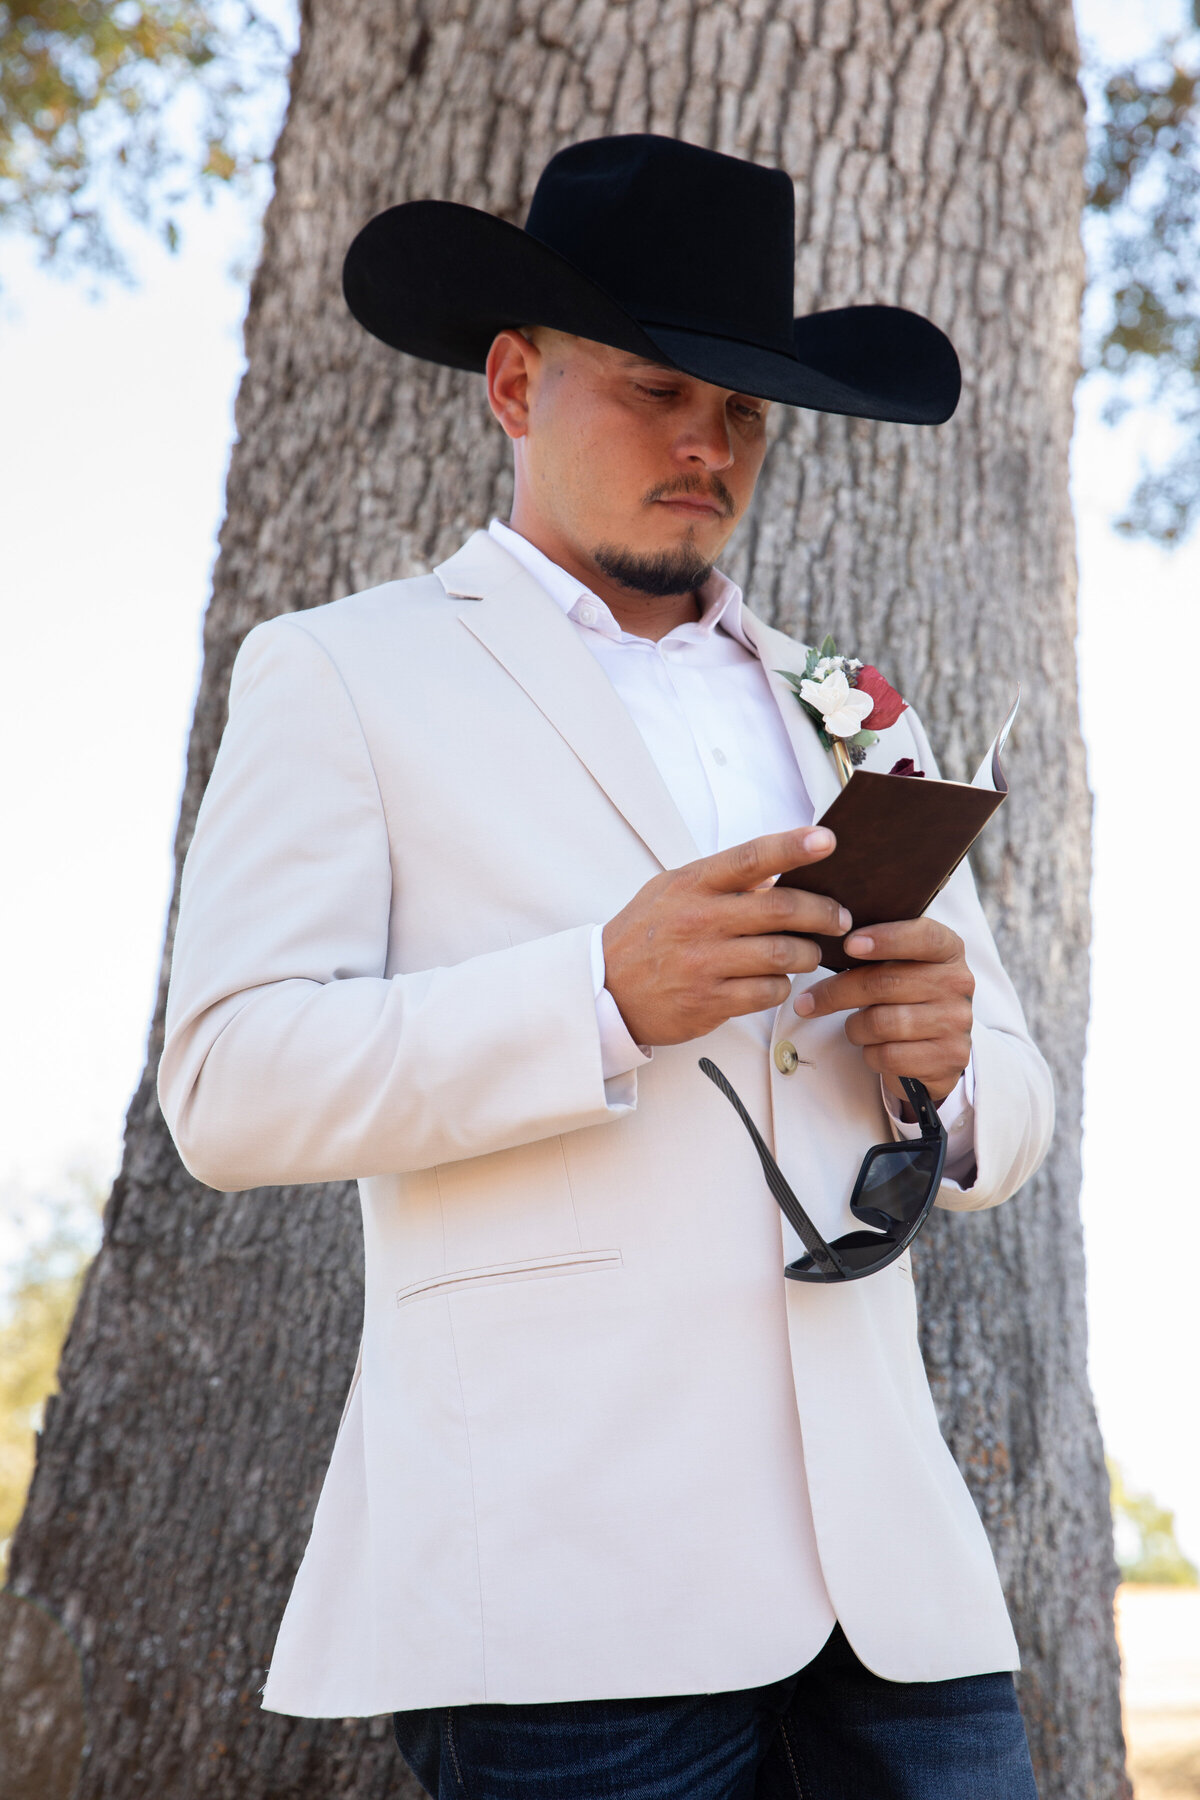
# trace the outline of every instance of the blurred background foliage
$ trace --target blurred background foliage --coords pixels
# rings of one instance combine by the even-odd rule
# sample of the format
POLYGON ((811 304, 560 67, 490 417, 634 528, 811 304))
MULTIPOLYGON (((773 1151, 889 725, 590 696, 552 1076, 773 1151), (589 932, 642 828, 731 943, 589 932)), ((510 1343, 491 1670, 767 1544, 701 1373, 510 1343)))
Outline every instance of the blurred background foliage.
POLYGON ((58 1363, 84 1275, 99 1242, 104 1187, 90 1171, 74 1171, 57 1192, 23 1194, 10 1187, 1 1196, 6 1222, 24 1237, 25 1248, 0 1293, 0 1585, 6 1572, 9 1545, 19 1519, 33 1470, 36 1440, 47 1400, 55 1390, 58 1363))
POLYGON ((1200 0, 1190 0, 1190 27, 1163 40, 1151 57, 1123 67, 1091 72, 1102 97, 1093 109, 1087 195, 1091 292, 1085 346, 1086 364, 1111 378, 1110 422, 1134 404, 1155 404, 1172 420, 1174 445, 1160 462, 1145 469, 1116 528, 1170 545, 1184 538, 1200 516, 1200 0))
POLYGON ((130 262, 118 239, 120 222, 130 219, 177 246, 179 207, 197 191, 249 179, 271 153, 260 128, 262 90, 282 76, 288 60, 278 31, 250 0, 0 0, 0 224, 31 238, 45 257, 65 269, 129 277, 130 262))
POLYGON ((1110 1460, 1109 1465, 1116 1554, 1123 1581, 1143 1585, 1195 1587, 1200 1584, 1200 1576, 1194 1564, 1184 1555, 1177 1542, 1174 1513, 1160 1506, 1150 1494, 1130 1491, 1119 1466, 1110 1460))

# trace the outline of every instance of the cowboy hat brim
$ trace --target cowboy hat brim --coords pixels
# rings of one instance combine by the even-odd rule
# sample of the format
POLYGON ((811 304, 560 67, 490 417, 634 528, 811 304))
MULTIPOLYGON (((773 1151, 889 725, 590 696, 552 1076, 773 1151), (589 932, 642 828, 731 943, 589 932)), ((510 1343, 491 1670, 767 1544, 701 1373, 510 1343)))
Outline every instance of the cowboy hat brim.
POLYGON ((864 305, 811 314, 794 321, 792 353, 742 340, 636 318, 562 255, 511 223, 469 206, 434 200, 401 204, 374 217, 356 236, 345 258, 342 287, 351 313, 366 330, 396 350, 449 366, 482 373, 491 342, 505 328, 541 324, 671 365, 698 379, 757 397, 824 412, 909 424, 939 424, 952 416, 962 381, 957 356, 943 332, 919 315, 893 306, 864 305))

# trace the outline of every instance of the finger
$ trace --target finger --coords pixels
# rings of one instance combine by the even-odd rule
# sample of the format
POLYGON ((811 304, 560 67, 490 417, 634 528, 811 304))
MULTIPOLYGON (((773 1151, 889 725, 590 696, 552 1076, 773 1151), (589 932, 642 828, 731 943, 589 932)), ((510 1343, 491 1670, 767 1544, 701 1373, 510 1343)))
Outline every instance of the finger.
POLYGON ((786 977, 778 978, 759 977, 730 979, 719 984, 717 991, 724 1017, 740 1016, 779 1007, 790 995, 790 982, 786 977))
POLYGON ((963 999, 952 1004, 941 1003, 906 1006, 876 1006, 852 1013, 846 1021, 845 1032, 849 1041, 861 1047, 885 1043, 960 1039, 969 1041, 972 1019, 970 1004, 963 999))
POLYGON ((833 833, 822 827, 809 827, 752 839, 689 865, 680 872, 698 886, 713 892, 749 892, 765 881, 788 870, 822 860, 836 846, 833 833))
POLYGON ((811 973, 819 966, 820 954, 819 946, 807 938, 788 935, 749 935, 730 938, 723 943, 713 959, 719 978, 732 979, 765 975, 811 973))
POLYGON ((851 927, 852 920, 846 909, 828 897, 786 887, 772 886, 752 893, 727 895, 709 903, 717 920, 717 927, 723 934, 748 936, 789 932, 840 937, 851 927))
POLYGON ((874 1072, 882 1076, 902 1077, 920 1080, 930 1087, 943 1086, 948 1093, 967 1065, 969 1053, 960 1060, 957 1046, 950 1048, 941 1039, 922 1042, 908 1042, 867 1046, 862 1050, 863 1061, 874 1072))
POLYGON ((867 966, 847 971, 819 982, 795 998, 795 1009, 799 1017, 814 1017, 881 1004, 922 1004, 971 994, 971 986, 965 964, 961 965, 961 975, 956 965, 903 962, 867 966))
POLYGON ((845 945, 848 954, 864 959, 897 960, 936 963, 950 962, 962 957, 964 949, 961 938, 946 926, 933 919, 924 918, 875 925, 848 938, 845 945))

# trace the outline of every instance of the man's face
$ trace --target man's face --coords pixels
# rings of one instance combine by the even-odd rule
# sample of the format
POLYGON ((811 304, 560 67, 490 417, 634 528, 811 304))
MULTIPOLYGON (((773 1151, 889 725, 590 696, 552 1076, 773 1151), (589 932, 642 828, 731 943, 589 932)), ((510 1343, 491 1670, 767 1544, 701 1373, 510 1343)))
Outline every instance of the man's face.
POLYGON ((700 581, 721 552, 750 501, 765 452, 768 402, 707 383, 589 340, 539 327, 528 333, 502 332, 488 358, 489 397, 496 415, 516 446, 517 497, 514 518, 536 519, 542 549, 601 572, 634 593, 685 593, 700 581))

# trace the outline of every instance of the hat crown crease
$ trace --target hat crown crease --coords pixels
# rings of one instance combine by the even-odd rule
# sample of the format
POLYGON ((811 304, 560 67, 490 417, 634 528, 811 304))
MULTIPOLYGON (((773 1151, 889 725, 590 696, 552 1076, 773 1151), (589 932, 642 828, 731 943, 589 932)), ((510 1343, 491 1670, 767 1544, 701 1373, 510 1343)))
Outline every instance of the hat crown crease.
POLYGON ((572 145, 551 159, 536 186, 525 231, 573 264, 641 322, 741 340, 793 357, 794 205, 792 183, 785 174, 672 139, 630 136, 572 145), (703 199, 703 213, 698 222, 697 198, 703 199))

